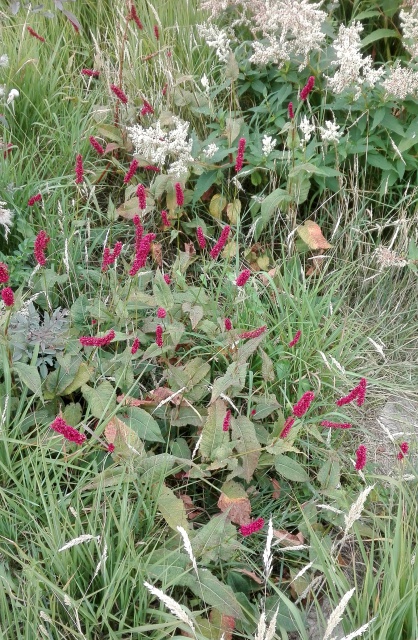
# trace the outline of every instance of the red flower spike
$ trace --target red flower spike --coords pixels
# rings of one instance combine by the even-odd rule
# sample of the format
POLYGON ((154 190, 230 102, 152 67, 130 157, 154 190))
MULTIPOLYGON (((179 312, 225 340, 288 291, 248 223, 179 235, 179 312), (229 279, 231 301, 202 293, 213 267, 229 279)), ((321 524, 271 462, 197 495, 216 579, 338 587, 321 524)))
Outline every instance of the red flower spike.
POLYGON ((300 98, 301 100, 305 100, 313 89, 315 83, 315 79, 314 76, 310 76, 306 84, 303 88, 300 93, 300 98))
POLYGON ((239 141, 238 145, 238 149, 235 167, 235 172, 237 173, 242 169, 243 163, 244 154, 246 143, 246 139, 242 137, 239 141))
POLYGON ((143 106, 140 112, 142 116, 144 116, 150 114, 154 114, 154 110, 150 103, 148 101, 144 100, 143 101, 143 106))
POLYGON ((181 184, 177 182, 175 185, 176 199, 177 206, 181 207, 184 203, 184 195, 183 190, 181 184))
POLYGON ((166 210, 162 210, 161 212, 161 216, 163 224, 165 227, 169 227, 171 226, 170 222, 168 218, 168 214, 166 210))
POLYGON ((288 345, 289 347, 293 347, 294 346, 299 342, 301 336, 301 332, 299 329, 291 341, 288 345))
POLYGON ((246 525, 242 525, 240 528, 240 533, 244 536, 248 536, 260 530, 264 527, 264 519, 260 517, 256 520, 246 525))
POLYGON ((115 246, 112 252, 106 247, 104 250, 102 263, 101 270, 103 272, 107 271, 107 267, 113 264, 119 256, 121 252, 123 246, 122 242, 118 241, 115 246))
POLYGON ((115 336, 115 330, 110 330, 106 335, 102 337, 84 336, 80 337, 79 340, 82 345, 85 346, 101 347, 106 346, 113 340, 115 336))
POLYGON ((133 159, 131 162, 128 170, 124 177, 124 184, 128 184, 138 168, 139 164, 137 160, 133 159))
POLYGON ((320 426, 331 428, 342 429, 348 429, 352 427, 352 423, 344 423, 334 422, 326 420, 322 420, 324 421, 321 421, 320 426))
POLYGON ((360 407, 364 403, 367 383, 366 379, 362 378, 357 386, 353 390, 349 392, 349 394, 340 399, 336 401, 336 405, 340 407, 349 403, 356 399, 357 405, 360 407))
POLYGON ((86 438, 85 434, 82 434, 74 428, 66 423, 62 417, 57 416, 54 421, 50 425, 50 427, 69 441, 81 445, 85 442, 86 438))
POLYGON ((27 30, 30 34, 31 35, 37 39, 42 42, 45 42, 45 38, 44 38, 41 36, 29 26, 27 26, 27 30))
POLYGON ((230 231, 230 226, 226 225, 222 231, 219 239, 210 252, 210 255, 212 259, 217 259, 217 258, 226 244, 230 231))
POLYGON ((250 269, 245 269, 240 273, 235 282, 236 286, 240 287, 244 286, 247 282, 251 275, 251 273, 250 269))
POLYGON ((295 422, 295 417, 291 416, 286 419, 281 433, 279 438, 284 439, 288 435, 295 422))
POLYGON ((156 330, 156 340, 155 340, 158 347, 162 348, 163 346, 163 329, 161 325, 157 325, 156 330))
POLYGON ((13 291, 10 287, 6 287, 1 290, 1 295, 3 302, 4 303, 6 307, 12 307, 14 304, 14 295, 13 291))
POLYGON ((83 159, 81 154, 77 154, 75 167, 76 181, 75 179, 76 184, 79 184, 83 182, 84 171, 83 166, 83 159))
POLYGON ((46 258, 44 253, 50 240, 50 238, 43 229, 41 230, 36 237, 34 244, 34 255, 35 259, 40 266, 45 266, 46 262, 46 258))
POLYGON ((138 198, 139 208, 143 210, 146 208, 146 195, 145 188, 143 184, 139 184, 136 191, 136 194, 138 198))
POLYGON ((133 20, 136 24, 140 30, 143 30, 143 25, 138 16, 135 6, 132 3, 131 7, 130 12, 127 17, 128 20, 133 20))
POLYGON ((230 428, 231 420, 231 410, 227 410, 225 417, 223 421, 223 426, 222 428, 224 432, 228 432, 230 428))
POLYGON ((202 227, 199 226, 196 231, 196 233, 198 244, 201 249, 204 249, 206 246, 206 239, 205 239, 202 227))
POLYGON ((5 263, 1 262, 0 263, 0 283, 3 284, 7 283, 9 279, 9 276, 8 267, 5 263))
POLYGON ((161 319, 165 318, 167 314, 166 310, 162 307, 159 307, 157 311, 157 317, 161 319))
POLYGON ((104 155, 105 151, 101 144, 100 144, 94 136, 90 136, 89 139, 89 141, 91 145, 96 151, 99 155, 104 155))
POLYGON ((152 165, 147 165, 142 168, 144 170, 152 171, 160 174, 161 170, 158 166, 152 165))
POLYGON ((309 391, 303 394, 303 395, 293 408, 293 414, 300 418, 307 412, 311 404, 314 399, 315 395, 313 392, 309 391))
POLYGON ((263 334, 267 329, 267 325, 258 328, 254 330, 241 333, 238 337, 242 339, 249 339, 256 338, 263 334))
POLYGON ((225 318, 224 323, 225 328, 228 332, 229 331, 232 329, 232 323, 230 319, 229 318, 225 318))
POLYGON ((107 450, 110 454, 114 452, 115 450, 115 445, 113 443, 109 443, 107 447, 107 450))
POLYGON ((128 103, 128 99, 125 93, 124 93, 122 89, 111 83, 110 88, 111 90, 115 95, 123 104, 127 104, 128 103))
POLYGON ((409 447, 408 443, 406 442, 402 442, 400 445, 400 449, 401 451, 397 454, 397 458, 398 460, 402 460, 407 453, 408 453, 409 447))
POLYGON ((158 41, 160 37, 159 30, 158 26, 156 24, 154 27, 154 34, 157 40, 158 41))
POLYGON ((293 102, 289 102, 288 107, 288 113, 289 119, 293 120, 294 118, 293 102))
POLYGON ((86 69, 88 68, 83 68, 80 73, 89 77, 97 78, 100 76, 100 72, 96 70, 86 69))
MULTIPOLYGON (((155 239, 156 235, 152 233, 151 234, 147 234, 139 241, 141 242, 136 242, 136 255, 133 264, 128 274, 132 277, 136 275, 140 268, 144 267, 146 263, 147 257, 151 248, 151 242, 155 239)), ((140 229, 142 235, 142 229, 138 225, 137 230, 140 229)))
POLYGON ((131 350, 131 354, 134 355, 138 350, 140 346, 140 342, 138 338, 135 338, 135 339, 132 345, 131 350))
POLYGON ((355 469, 359 471, 363 469, 366 465, 367 451, 366 447, 364 445, 360 445, 356 452, 356 460, 355 469))
POLYGON ((163 277, 165 282, 169 285, 171 283, 171 279, 169 275, 167 274, 166 273, 163 277))
POLYGON ((40 202, 42 200, 42 196, 41 193, 38 193, 38 194, 31 196, 28 201, 28 206, 33 206, 36 202, 40 202))

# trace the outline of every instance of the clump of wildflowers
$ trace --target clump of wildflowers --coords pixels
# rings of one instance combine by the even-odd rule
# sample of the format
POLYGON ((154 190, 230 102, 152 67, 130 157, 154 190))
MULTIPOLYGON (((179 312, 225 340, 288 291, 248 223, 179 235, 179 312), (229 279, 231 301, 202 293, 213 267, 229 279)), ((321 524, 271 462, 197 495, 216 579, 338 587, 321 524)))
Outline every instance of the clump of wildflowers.
POLYGON ((219 239, 210 252, 210 255, 212 259, 216 259, 219 255, 224 247, 227 241, 230 231, 230 226, 226 225, 223 229, 222 231, 219 239))
POLYGON ((50 238, 44 230, 41 230, 37 235, 34 244, 34 255, 35 259, 40 266, 45 266, 46 262, 45 251, 49 242, 50 242, 50 238))
POLYGON ((82 434, 74 428, 66 423, 63 417, 57 416, 50 426, 53 430, 63 436, 69 441, 81 445, 85 442, 86 438, 85 434, 82 434))
POLYGON ((80 343, 84 346, 89 346, 100 347, 107 346, 115 337, 115 330, 110 330, 104 337, 83 336, 79 338, 80 343))
POLYGON ((351 402, 355 399, 359 408, 364 403, 367 383, 366 379, 362 378, 357 386, 348 394, 342 398, 336 401, 337 406, 342 406, 347 404, 351 402))
POLYGON ((256 520, 246 525, 242 525, 240 528, 240 533, 244 536, 248 536, 260 530, 264 527, 265 522, 263 518, 262 519, 261 517, 256 520))

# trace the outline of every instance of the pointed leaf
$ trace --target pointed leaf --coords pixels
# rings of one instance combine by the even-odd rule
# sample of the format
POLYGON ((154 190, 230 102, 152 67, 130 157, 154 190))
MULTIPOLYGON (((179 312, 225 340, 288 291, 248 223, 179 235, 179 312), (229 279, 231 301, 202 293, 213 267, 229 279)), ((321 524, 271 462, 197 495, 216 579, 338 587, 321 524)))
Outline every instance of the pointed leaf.
POLYGON ((119 414, 119 418, 131 429, 132 429, 141 440, 145 440, 153 442, 165 442, 157 422, 148 412, 139 407, 129 407, 123 410, 123 414, 119 414))
POLYGON ((232 420, 232 425, 231 426, 233 438, 237 440, 235 447, 242 459, 243 469, 242 476, 248 483, 251 479, 254 472, 257 468, 260 452, 260 445, 258 441, 253 423, 245 416, 240 416, 237 418, 232 420))
POLYGON ((187 531, 189 530, 189 526, 186 512, 183 501, 175 496, 174 492, 165 485, 163 485, 157 502, 159 511, 170 528, 177 532, 177 527, 181 526, 187 531))
POLYGON ((297 482, 309 482, 309 477, 302 465, 292 458, 282 454, 276 455, 275 463, 275 467, 278 473, 287 479, 297 482))
POLYGON ((98 419, 102 419, 106 414, 112 412, 116 405, 116 399, 114 389, 108 380, 107 380, 99 384, 95 389, 85 384, 81 387, 81 391, 89 406, 91 414, 98 419))
POLYGON ((231 587, 224 584, 207 569, 198 569, 198 580, 194 574, 182 575, 177 584, 186 586, 199 598, 206 604, 214 607, 223 614, 239 619, 243 619, 241 608, 237 600, 231 587))
POLYGON ((218 378, 214 381, 210 403, 212 403, 222 394, 227 394, 232 397, 241 391, 245 384, 245 382, 248 364, 241 362, 233 362, 228 367, 224 376, 218 378))
POLYGON ((229 441, 229 436, 228 432, 224 432, 222 428, 224 419, 226 414, 226 404, 222 400, 218 400, 209 407, 207 418, 202 430, 200 448, 200 452, 203 457, 211 460, 215 460, 215 454, 216 450, 229 441))
POLYGON ((327 249, 333 247, 328 242, 323 235, 319 225, 311 220, 307 220, 303 225, 297 227, 298 234, 304 242, 308 245, 310 249, 316 250, 321 249, 327 249))
POLYGON ((36 395, 39 395, 42 399, 42 390, 41 392, 42 381, 40 375, 36 366, 23 363, 19 362, 14 362, 13 367, 14 371, 16 371, 22 384, 30 390, 36 395))

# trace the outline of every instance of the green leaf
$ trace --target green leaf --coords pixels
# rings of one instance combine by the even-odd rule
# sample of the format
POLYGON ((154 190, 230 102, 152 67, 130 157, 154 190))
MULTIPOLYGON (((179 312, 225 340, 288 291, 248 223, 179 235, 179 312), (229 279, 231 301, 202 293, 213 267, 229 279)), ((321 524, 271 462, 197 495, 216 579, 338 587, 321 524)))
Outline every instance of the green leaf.
POLYGON ((309 481, 309 477, 302 465, 293 459, 289 457, 282 454, 278 454, 275 459, 275 467, 278 473, 287 479, 292 481, 299 482, 305 482, 309 481))
POLYGON ((98 419, 102 419, 107 414, 113 411, 116 405, 115 390, 109 381, 104 381, 95 388, 85 385, 81 386, 81 391, 89 406, 91 414, 98 419))
POLYGON ((107 139, 112 140, 119 143, 119 144, 123 145, 123 141, 120 128, 113 125, 107 124, 103 124, 97 127, 97 131, 107 139))
POLYGON ((200 175, 196 183, 194 190, 192 203, 195 204, 201 197, 212 185, 216 181, 218 170, 216 169, 214 170, 208 171, 200 175))
POLYGON ((241 608, 230 586, 224 584, 207 569, 198 569, 198 580, 195 575, 190 573, 181 577, 177 584, 187 586, 198 598, 202 599, 205 604, 214 607, 223 614, 230 616, 236 619, 243 619, 241 608))
POLYGON ((82 418, 82 409, 80 403, 69 403, 65 408, 63 415, 65 422, 71 426, 76 427, 80 422, 82 418))
POLYGON ((202 430, 200 448, 200 452, 203 457, 211 460, 215 460, 214 452, 227 442, 229 439, 229 434, 222 430, 223 421, 226 414, 226 407, 224 402, 220 400, 216 400, 209 408, 207 418, 202 430))
POLYGON ((173 300, 173 296, 171 290, 169 286, 165 281, 160 270, 158 269, 155 275, 153 284, 153 288, 154 300, 156 305, 163 308, 167 311, 171 310, 174 304, 173 300))
POLYGON ((375 30, 370 34, 365 37, 361 42, 361 48, 365 47, 374 42, 381 39, 390 38, 392 39, 395 38, 399 39, 401 36, 399 32, 392 29, 382 28, 375 30))
POLYGON ((394 170, 394 166, 382 155, 376 152, 370 152, 367 157, 367 164, 380 169, 387 171, 394 170))
POLYGON ((228 519, 227 513, 214 516, 206 524, 201 527, 192 539, 192 548, 195 556, 202 564, 207 565, 212 562, 216 562, 222 559, 227 560, 231 558, 234 552, 240 545, 237 541, 237 529, 228 519))
POLYGON ((275 213, 277 209, 279 209, 281 205, 286 205, 293 201, 293 199, 285 189, 278 188, 266 197, 261 204, 261 216, 258 218, 255 238, 257 240, 263 230, 275 213))
POLYGON ((246 375, 248 364, 241 362, 233 362, 228 367, 224 376, 217 378, 214 382, 212 390, 212 394, 210 403, 213 403, 222 393, 227 393, 232 397, 241 391, 245 384, 246 375))
POLYGON ((176 497, 173 491, 165 485, 163 485, 157 502, 158 508, 165 521, 166 521, 169 527, 177 532, 177 526, 183 527, 186 531, 190 528, 187 520, 187 516, 184 504, 181 499, 176 497))
POLYGON ((86 363, 82 362, 80 365, 78 370, 71 383, 62 390, 59 395, 63 395, 64 396, 69 395, 78 389, 89 381, 91 377, 93 370, 88 367, 86 363))
POLYGON ((301 174, 295 178, 288 180, 288 190, 292 196, 292 200, 296 202, 296 204, 300 204, 304 203, 307 199, 311 185, 310 181, 307 177, 303 177, 303 174, 301 174))
POLYGON ((121 420, 123 422, 133 430, 140 439, 155 442, 164 442, 159 426, 155 419, 143 409, 139 407, 129 407, 123 409, 123 414, 118 413, 118 416, 121 420))
POLYGON ((340 481, 340 465, 339 461, 331 458, 327 460, 321 468, 318 473, 317 478, 321 485, 325 489, 335 489, 340 481))
POLYGON ((20 362, 15 362, 13 366, 13 370, 16 371, 22 384, 30 390, 36 395, 39 395, 42 399, 42 393, 41 389, 42 381, 40 375, 36 366, 32 365, 25 364, 20 362))
POLYGON ((266 337, 266 333, 264 333, 259 336, 245 341, 237 350, 237 364, 241 365, 245 365, 250 356, 256 351, 259 345, 266 337))
POLYGON ((242 459, 243 467, 242 477, 249 483, 257 467, 260 453, 260 445, 258 441, 253 423, 247 417, 243 415, 231 420, 231 429, 233 438, 237 440, 235 447, 242 459))

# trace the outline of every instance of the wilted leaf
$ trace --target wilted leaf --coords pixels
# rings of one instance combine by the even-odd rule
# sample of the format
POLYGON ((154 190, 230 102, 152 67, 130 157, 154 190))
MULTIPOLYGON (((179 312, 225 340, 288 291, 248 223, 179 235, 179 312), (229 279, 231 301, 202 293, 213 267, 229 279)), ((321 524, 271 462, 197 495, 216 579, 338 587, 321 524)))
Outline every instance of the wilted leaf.
POLYGON ((310 249, 314 250, 323 249, 323 250, 333 247, 328 242, 323 235, 319 225, 311 220, 306 220, 304 225, 300 225, 297 229, 298 234, 304 242, 308 245, 310 249))
POLYGON ((177 527, 181 526, 187 531, 189 530, 189 526, 185 507, 183 501, 175 496, 174 492, 165 485, 163 485, 158 499, 158 508, 169 527, 177 532, 177 527))
POLYGON ((210 622, 217 631, 219 639, 228 640, 232 640, 232 633, 235 627, 235 618, 224 614, 213 608, 209 617, 210 622))
POLYGON ((258 584, 264 584, 264 581, 258 577, 255 573, 245 569, 241 569, 235 568, 233 570, 238 573, 240 573, 244 575, 246 575, 251 578, 258 584))
POLYGON ((227 205, 227 216, 232 225, 236 225, 241 211, 242 205, 241 201, 239 199, 235 199, 235 200, 227 205))
POLYGON ((243 118, 237 119, 232 118, 227 116, 226 122, 225 134, 227 138, 229 147, 230 147, 239 135, 241 126, 243 122, 243 118))
POLYGON ((236 442, 235 447, 242 459, 243 470, 242 475, 247 482, 250 482, 254 472, 257 468, 260 452, 260 445, 258 441, 253 423, 247 417, 242 415, 232 420, 231 427, 233 437, 236 442))
MULTIPOLYGON (((195 506, 190 496, 186 494, 180 494, 179 497, 183 501, 185 508, 187 517, 191 520, 199 516, 203 510, 203 509, 196 507, 195 506)), ((193 549, 196 555, 196 552, 193 543, 193 549)), ((199 532, 202 530, 200 528, 199 532)))
POLYGON ((217 219, 221 219, 223 210, 227 205, 227 199, 223 196, 219 194, 215 194, 212 198, 209 207, 209 211, 213 217, 217 219))
POLYGON ((218 503, 219 509, 223 512, 227 511, 229 519, 233 522, 239 525, 247 524, 250 522, 251 508, 251 504, 246 492, 242 486, 232 480, 230 480, 221 487, 221 494, 218 503))

